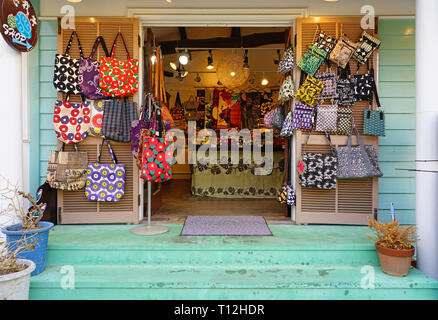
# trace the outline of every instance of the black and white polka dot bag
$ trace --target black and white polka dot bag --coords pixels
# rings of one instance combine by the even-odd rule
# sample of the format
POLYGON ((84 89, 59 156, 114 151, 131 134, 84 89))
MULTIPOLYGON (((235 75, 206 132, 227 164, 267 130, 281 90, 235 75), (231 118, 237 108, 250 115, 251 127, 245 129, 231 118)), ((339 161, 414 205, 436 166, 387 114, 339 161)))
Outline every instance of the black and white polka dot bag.
POLYGON ((77 31, 73 31, 64 54, 56 54, 54 70, 54 74, 53 83, 58 92, 61 92, 69 94, 77 94, 82 93, 78 82, 79 64, 80 59, 75 59, 71 58, 69 54, 73 40, 75 35, 78 43, 80 58, 84 60, 84 57, 79 38, 76 32, 77 31))

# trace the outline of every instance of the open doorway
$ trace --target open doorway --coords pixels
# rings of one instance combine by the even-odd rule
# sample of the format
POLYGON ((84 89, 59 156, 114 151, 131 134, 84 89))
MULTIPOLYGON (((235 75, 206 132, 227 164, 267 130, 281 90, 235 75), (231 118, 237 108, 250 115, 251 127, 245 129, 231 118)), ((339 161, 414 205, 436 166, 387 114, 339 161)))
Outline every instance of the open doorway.
MULTIPOLYGON (((184 131, 187 137, 189 129, 189 121, 195 122, 197 134, 205 128, 216 131, 219 140, 221 129, 249 129, 252 139, 258 130, 264 134, 269 131, 264 122, 264 116, 277 105, 281 77, 277 70, 290 30, 282 27, 271 28, 265 27, 155 27, 146 29, 145 63, 146 67, 146 82, 152 79, 151 75, 156 69, 154 57, 159 46, 162 56, 162 65, 167 106, 172 116, 173 127, 184 131)), ((179 163, 172 166, 173 180, 164 183, 153 185, 152 196, 153 221, 164 223, 183 223, 187 215, 253 215, 264 216, 268 223, 291 223, 291 218, 286 205, 281 204, 276 200, 278 192, 285 182, 285 163, 289 160, 285 139, 280 137, 278 131, 273 131, 273 167, 270 175, 255 175, 254 171, 256 164, 252 163, 246 164, 240 158, 237 164, 222 164, 219 158, 217 164, 188 163, 188 154, 184 164, 179 163)), ((205 142, 197 140, 197 148, 205 142)))

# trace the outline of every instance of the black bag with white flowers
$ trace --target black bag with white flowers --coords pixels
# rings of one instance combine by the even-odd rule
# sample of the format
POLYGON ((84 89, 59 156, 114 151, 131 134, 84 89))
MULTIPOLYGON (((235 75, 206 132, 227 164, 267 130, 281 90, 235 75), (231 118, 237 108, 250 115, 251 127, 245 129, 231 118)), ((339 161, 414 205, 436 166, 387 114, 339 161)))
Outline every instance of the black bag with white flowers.
POLYGON ((71 58, 69 54, 73 40, 75 35, 78 43, 80 58, 83 59, 84 57, 79 38, 76 32, 77 31, 73 31, 64 54, 56 54, 54 70, 54 74, 53 83, 58 92, 61 92, 69 94, 77 94, 81 93, 81 89, 78 82, 79 66, 80 60, 71 58))

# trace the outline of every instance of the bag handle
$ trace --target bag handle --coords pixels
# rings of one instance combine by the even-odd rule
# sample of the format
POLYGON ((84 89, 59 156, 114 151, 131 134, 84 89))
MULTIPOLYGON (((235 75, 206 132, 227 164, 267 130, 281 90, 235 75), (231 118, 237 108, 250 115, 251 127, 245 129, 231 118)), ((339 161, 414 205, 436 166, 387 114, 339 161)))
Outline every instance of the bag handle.
POLYGON ((98 36, 100 37, 97 37, 94 43, 91 54, 90 53, 89 59, 92 59, 96 52, 99 45, 100 43, 105 53, 106 57, 108 57, 110 56, 104 39, 102 36, 98 36))
POLYGON ((121 32, 119 31, 117 34, 112 46, 111 53, 111 57, 115 56, 114 55, 114 52, 116 48, 116 43, 117 41, 119 36, 121 37, 128 59, 130 59, 130 57, 128 49, 125 41, 123 36, 121 32))
POLYGON ((118 162, 115 154, 114 153, 109 141, 110 140, 108 140, 104 138, 101 145, 99 154, 97 159, 97 163, 100 163, 101 156, 105 142, 106 142, 107 145, 111 156, 114 164, 117 164, 118 162))
POLYGON ((65 53, 64 55, 69 56, 69 54, 73 40, 74 36, 76 36, 76 40, 77 39, 80 56, 81 59, 84 59, 84 57, 80 41, 77 33, 75 32, 77 31, 73 31, 72 33, 69 41, 66 48, 65 53))
MULTIPOLYGON (((327 140, 331 150, 332 154, 336 153, 335 148, 333 146, 330 135, 328 131, 325 131, 325 136, 327 140)), ((304 153, 307 145, 312 132, 313 127, 309 132, 306 138, 306 141, 302 150, 303 155, 304 153)))

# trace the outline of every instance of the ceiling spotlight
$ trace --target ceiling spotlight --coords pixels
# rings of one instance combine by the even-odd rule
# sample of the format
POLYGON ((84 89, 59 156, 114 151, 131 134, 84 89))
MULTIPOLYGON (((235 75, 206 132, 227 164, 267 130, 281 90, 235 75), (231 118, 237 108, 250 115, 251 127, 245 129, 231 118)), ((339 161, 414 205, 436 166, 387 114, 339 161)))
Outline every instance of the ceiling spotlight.
POLYGON ((248 50, 245 50, 244 59, 243 68, 245 69, 249 69, 248 56, 248 50))
POLYGON ((171 68, 175 71, 178 69, 177 65, 173 62, 171 62, 169 63, 171 68))
POLYGON ((194 80, 194 81, 199 83, 200 81, 201 83, 201 79, 198 72, 197 75, 194 80))
POLYGON ((181 64, 182 65, 187 65, 188 63, 191 59, 190 53, 186 50, 184 50, 186 51, 179 56, 179 61, 181 64))
POLYGON ((230 75, 233 77, 236 76, 236 72, 232 71, 231 73, 230 71, 230 75))
POLYGON ((264 75, 263 73, 263 77, 261 81, 261 85, 264 86, 268 85, 269 83, 269 81, 264 75))
POLYGON ((213 62, 212 50, 209 50, 208 64, 206 68, 209 70, 210 70, 214 69, 213 62))

